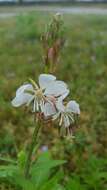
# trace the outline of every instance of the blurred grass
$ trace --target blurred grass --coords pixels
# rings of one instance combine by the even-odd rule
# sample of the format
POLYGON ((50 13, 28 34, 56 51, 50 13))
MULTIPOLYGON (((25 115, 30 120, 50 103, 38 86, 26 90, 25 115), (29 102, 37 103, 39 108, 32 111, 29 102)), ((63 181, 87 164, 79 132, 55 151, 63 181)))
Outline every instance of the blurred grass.
MULTIPOLYGON (((52 144, 52 153, 62 159, 67 158, 72 164, 68 166, 69 170, 75 170, 78 158, 82 155, 82 159, 86 160, 91 152, 96 155, 99 155, 103 157, 107 157, 107 84, 106 86, 107 78, 107 24, 107 17, 102 15, 64 15, 65 29, 66 39, 67 39, 65 48, 62 52, 62 58, 56 74, 58 78, 67 82, 71 91, 71 99, 75 99, 80 103, 81 113, 79 123, 79 127, 76 133, 75 143, 60 141, 57 135, 56 130, 48 128, 49 127, 44 128, 44 132, 41 139, 41 144, 51 146, 52 144), (59 148, 60 150, 60 156, 59 153, 59 148)), ((42 57, 42 51, 40 41, 40 36, 52 15, 53 14, 41 12, 34 13, 34 12, 24 16, 20 16, 12 18, 0 20, 0 128, 0 155, 7 155, 16 156, 16 152, 29 142, 33 128, 32 127, 33 120, 30 113, 22 108, 14 109, 11 105, 11 100, 15 95, 15 90, 29 78, 37 79, 39 74, 43 72, 42 57)))
POLYGON ((59 8, 64 7, 72 7, 70 8, 74 7, 72 8, 77 7, 75 8, 80 7, 84 7, 88 8, 86 7, 90 8, 88 7, 93 8, 102 8, 106 9, 107 7, 107 3, 103 3, 91 2, 87 3, 89 2, 80 3, 82 2, 75 2, 77 3, 71 2, 72 3, 68 2, 70 3, 66 2, 61 2, 63 3, 45 3, 41 4, 43 3, 40 4, 36 3, 34 4, 30 3, 32 4, 19 5, 15 4, 17 5, 13 4, 12 6, 12 4, 8 5, 10 4, 6 5, 1 5, 0 8, 0 13, 8 12, 12 13, 13 12, 17 13, 18 12, 29 11, 27 12, 32 11, 34 11, 38 9, 38 7, 40 8, 47 7, 56 8, 61 7, 59 8))

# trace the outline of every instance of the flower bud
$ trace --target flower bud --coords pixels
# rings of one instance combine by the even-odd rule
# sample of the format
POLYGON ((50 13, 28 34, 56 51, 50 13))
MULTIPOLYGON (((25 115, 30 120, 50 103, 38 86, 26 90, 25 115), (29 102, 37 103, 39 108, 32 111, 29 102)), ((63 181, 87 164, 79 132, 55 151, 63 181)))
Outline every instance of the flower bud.
POLYGON ((62 14, 61 13, 57 13, 54 15, 54 19, 57 21, 62 20, 62 14))

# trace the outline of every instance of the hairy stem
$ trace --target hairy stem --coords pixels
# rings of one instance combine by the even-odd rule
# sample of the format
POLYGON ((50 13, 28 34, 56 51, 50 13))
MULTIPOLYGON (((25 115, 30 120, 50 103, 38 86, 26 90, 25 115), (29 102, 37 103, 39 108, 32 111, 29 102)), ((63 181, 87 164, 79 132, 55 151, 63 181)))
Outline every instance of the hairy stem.
POLYGON ((29 178, 30 167, 31 165, 32 154, 37 141, 37 139, 40 127, 40 124, 37 124, 35 127, 32 138, 32 140, 28 154, 27 159, 25 165, 25 171, 24 172, 25 178, 29 178))

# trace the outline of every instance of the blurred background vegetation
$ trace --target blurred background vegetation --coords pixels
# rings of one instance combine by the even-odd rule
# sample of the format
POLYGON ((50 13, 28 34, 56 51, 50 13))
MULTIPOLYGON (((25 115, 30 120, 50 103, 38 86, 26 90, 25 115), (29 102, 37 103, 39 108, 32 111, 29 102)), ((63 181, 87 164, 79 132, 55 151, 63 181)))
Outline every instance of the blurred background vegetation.
MULTIPOLYGON (((40 151, 44 146, 49 149, 55 158, 67 160, 67 164, 64 168, 66 182, 70 177, 70 181, 68 184, 68 189, 75 190, 107 190, 107 175, 106 171, 107 167, 107 107, 107 72, 107 19, 106 15, 74 15, 64 15, 65 30, 66 42, 65 47, 62 51, 61 60, 56 74, 58 78, 67 82, 69 87, 71 90, 71 99, 76 99, 80 103, 81 114, 78 123, 78 127, 74 130, 75 138, 72 140, 59 138, 56 128, 50 127, 48 125, 43 128, 42 136, 40 136, 40 151)), ((52 13, 41 12, 31 12, 25 15, 21 15, 13 18, 3 19, 0 20, 0 157, 11 157, 16 158, 17 152, 27 145, 32 135, 33 127, 32 123, 33 123, 32 117, 30 111, 23 108, 14 109, 11 105, 11 101, 15 94, 16 89, 22 84, 30 78, 37 79, 39 74, 43 72, 42 57, 42 50, 40 40, 41 33, 44 32, 45 25, 50 20, 52 13)))

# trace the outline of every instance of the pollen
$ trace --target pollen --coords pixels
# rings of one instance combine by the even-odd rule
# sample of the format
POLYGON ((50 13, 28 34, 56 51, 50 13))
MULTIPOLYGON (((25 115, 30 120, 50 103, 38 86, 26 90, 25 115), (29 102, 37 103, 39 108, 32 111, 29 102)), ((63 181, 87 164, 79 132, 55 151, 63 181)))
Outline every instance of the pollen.
POLYGON ((39 100, 43 98, 43 94, 42 89, 38 89, 37 91, 36 89, 35 95, 39 100))

